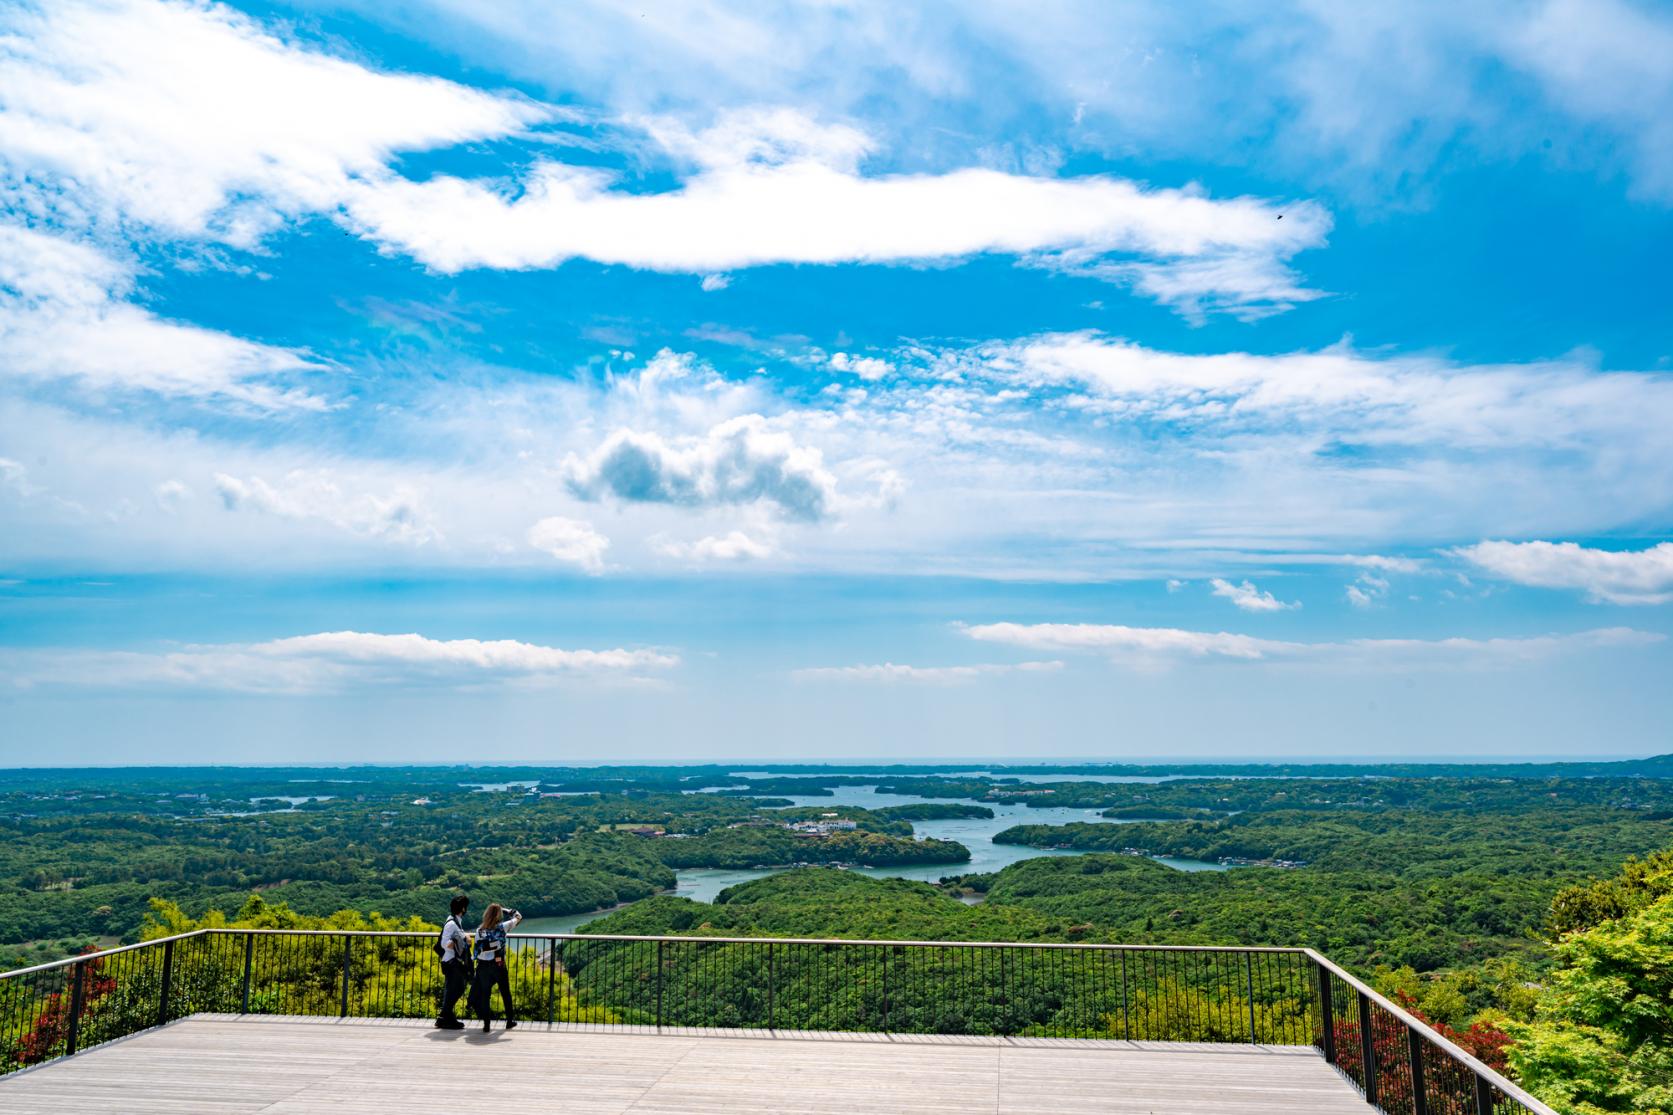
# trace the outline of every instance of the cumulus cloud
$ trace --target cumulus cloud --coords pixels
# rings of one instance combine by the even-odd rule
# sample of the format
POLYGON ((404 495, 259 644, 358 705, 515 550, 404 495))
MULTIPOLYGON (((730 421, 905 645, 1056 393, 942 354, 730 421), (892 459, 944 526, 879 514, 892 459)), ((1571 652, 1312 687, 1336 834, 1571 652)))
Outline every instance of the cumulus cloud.
POLYGON ((831 355, 828 361, 830 367, 838 371, 849 372, 868 382, 882 379, 893 370, 893 366, 886 360, 875 357, 852 356, 845 352, 839 351, 831 355))
POLYGON ((706 293, 716 292, 725 289, 731 285, 731 280, 726 274, 712 273, 702 277, 699 288, 706 293))
POLYGON ((258 476, 241 478, 218 472, 214 477, 215 489, 227 511, 261 513, 288 520, 317 521, 357 536, 422 547, 442 537, 416 491, 403 486, 387 494, 346 490, 334 474, 325 469, 297 469, 272 484, 258 476))
POLYGON ((798 681, 860 682, 867 683, 948 685, 966 684, 990 677, 1018 673, 1042 673, 1060 670, 1064 664, 1060 661, 1031 661, 1019 663, 923 667, 890 663, 841 667, 819 667, 794 670, 791 676, 798 681))
POLYGON ((1299 602, 1286 603, 1275 598, 1271 592, 1258 590, 1251 582, 1245 580, 1238 585, 1220 578, 1215 578, 1211 580, 1213 595, 1227 599, 1240 610, 1256 612, 1272 612, 1301 607, 1299 602))
POLYGON ((589 522, 562 517, 547 517, 533 524, 527 532, 527 541, 529 545, 559 561, 575 565, 590 573, 601 573, 604 568, 603 557, 610 544, 609 540, 595 530, 589 522))
POLYGON ((292 637, 257 643, 196 645, 158 652, 102 651, 14 651, 7 654, 9 680, 14 687, 53 686, 156 689, 160 687, 295 695, 337 692, 369 687, 466 687, 543 684, 569 677, 632 676, 677 665, 679 657, 657 650, 570 650, 511 640, 437 640, 420 635, 337 631, 292 637))
POLYGON ((1673 541, 1636 551, 1609 551, 1581 546, 1576 543, 1485 541, 1453 551, 1476 567, 1499 578, 1528 586, 1582 591, 1592 601, 1619 604, 1659 604, 1673 601, 1673 541))
POLYGON ((11 224, 0 225, 0 375, 32 380, 67 380, 92 390, 144 390, 172 396, 229 401, 260 410, 325 409, 325 400, 300 388, 282 385, 286 376, 323 371, 323 366, 305 354, 162 318, 126 300, 135 287, 132 267, 86 245, 11 224))
POLYGON ((609 497, 627 502, 669 504, 693 508, 768 503, 786 517, 814 523, 829 516, 836 493, 836 478, 825 468, 820 450, 797 444, 789 434, 773 429, 765 417, 751 414, 718 423, 703 436, 667 440, 655 433, 621 428, 585 457, 570 454, 562 468, 568 489, 580 499, 597 500, 609 497))
POLYGON ((1540 658, 1566 651, 1619 647, 1639 647, 1663 641, 1666 636, 1627 628, 1606 628, 1573 633, 1514 638, 1370 639, 1317 642, 1281 641, 1231 633, 1101 624, 1022 624, 1006 622, 962 627, 964 634, 973 639, 1047 652, 1082 652, 1107 656, 1114 662, 1143 668, 1190 660, 1301 662, 1347 665, 1497 664, 1540 658))

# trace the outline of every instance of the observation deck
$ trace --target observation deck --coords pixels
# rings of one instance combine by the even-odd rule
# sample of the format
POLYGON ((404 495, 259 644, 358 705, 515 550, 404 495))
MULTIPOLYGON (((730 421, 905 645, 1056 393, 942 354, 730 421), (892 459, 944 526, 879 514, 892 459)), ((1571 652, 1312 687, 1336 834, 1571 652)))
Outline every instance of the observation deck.
POLYGON ((976 1113, 1161 1115, 1554 1115, 1550 1109, 1319 954, 1307 949, 769 938, 514 935, 508 970, 520 1024, 516 1030, 434 1029, 441 979, 429 933, 208 929, 0 974, 0 1108, 9 1113, 340 1113, 441 1110, 461 1105, 584 1113, 785 1111, 816 1115, 970 1115, 976 1113))
POLYGON ((492 1109, 591 1115, 647 1112, 734 1115, 739 1112, 798 1112, 804 1115, 1205 1115, 1364 1115, 1372 1111, 1349 1081, 1311 1049, 1052 1039, 801 1033, 590 1033, 565 1024, 523 1023, 514 1031, 438 1031, 424 1022, 203 1016, 185 1019, 0 1082, 0 1104, 10 1115, 263 1113, 267 1115, 311 1115, 492 1109))

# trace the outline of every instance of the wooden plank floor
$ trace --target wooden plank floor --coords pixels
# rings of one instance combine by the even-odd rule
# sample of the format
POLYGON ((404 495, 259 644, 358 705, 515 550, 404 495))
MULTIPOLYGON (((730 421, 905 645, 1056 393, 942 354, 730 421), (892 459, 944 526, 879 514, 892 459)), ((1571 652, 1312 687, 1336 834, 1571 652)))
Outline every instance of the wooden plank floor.
POLYGON ((451 1110, 561 1111, 567 1114, 780 1112, 816 1115, 1362 1115, 1372 1110, 1340 1075, 1309 1049, 1016 1039, 680 1033, 631 1033, 525 1025, 513 1033, 441 1032, 421 1023, 202 1016, 0 1079, 0 1109, 11 1115, 265 1113, 269 1115, 353 1115, 451 1110))

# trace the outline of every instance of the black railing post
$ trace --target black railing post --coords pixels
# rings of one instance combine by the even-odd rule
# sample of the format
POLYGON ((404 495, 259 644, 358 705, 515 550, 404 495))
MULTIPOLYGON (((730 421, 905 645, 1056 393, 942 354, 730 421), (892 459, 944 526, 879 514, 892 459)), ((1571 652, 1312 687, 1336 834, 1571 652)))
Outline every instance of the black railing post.
POLYGON ((881 951, 881 992, 882 1008, 881 1012, 882 1020, 881 1032, 889 1033, 889 981, 888 976, 890 947, 884 946, 881 951))
POLYGON ((1360 1027, 1361 1061, 1363 1077, 1363 1092, 1367 1103, 1376 1106, 1378 1098, 1378 1072, 1372 1025, 1372 1005, 1369 996, 1360 990, 1357 994, 1360 1027))
POLYGON ((776 1030, 776 960, 773 942, 768 942, 767 946, 768 972, 768 1030, 776 1030))
POLYGON ((346 1018, 349 1012, 349 992, 351 973, 351 949, 353 938, 345 934, 343 942, 343 952, 341 978, 341 993, 340 1016, 346 1018))
POLYGON ((1476 1115, 1494 1115, 1494 1106, 1493 1088, 1488 1080, 1478 1075, 1474 1075, 1476 1115))
POLYGON ((1424 1050, 1425 1038, 1415 1029, 1408 1025, 1407 1036, 1409 1066, 1413 1092, 1412 1099, 1412 1115, 1428 1115, 1427 1096, 1424 1067, 1424 1050))
POLYGON ((659 939, 656 943, 656 1027, 660 1032, 663 1026, 664 1010, 664 941, 659 939))
POLYGON ((175 942, 172 939, 164 942, 164 950, 157 1025, 164 1025, 168 1021, 169 1015, 175 942))
POLYGON ((1330 971, 1321 963, 1317 965, 1322 1048, 1323 1056, 1327 1063, 1337 1063, 1333 1011, 1333 991, 1330 971))
POLYGON ((1246 984, 1249 1022, 1250 1044, 1257 1044, 1256 1011, 1253 986, 1252 963, 1252 953, 1245 952, 1246 984))
POLYGON ((255 937, 253 933, 247 932, 245 936, 244 958, 240 1002, 240 1013, 248 1015, 250 1008, 251 980, 253 960, 253 948, 255 937))
POLYGON ((1123 1040, 1131 1040, 1131 1032, 1129 1008, 1128 969, 1128 954, 1124 949, 1121 953, 1121 967, 1122 971, 1121 980, 1123 1035, 1123 1040))
POLYGON ((555 978, 558 961, 558 940, 552 937, 549 941, 548 958, 548 1026, 554 1025, 555 1020, 556 996, 555 978))
POLYGON ((66 1044, 66 1055, 72 1055, 76 1052, 78 1044, 80 1018, 83 1006, 86 962, 78 962, 73 967, 73 975, 70 1010, 67 1029, 66 1044))

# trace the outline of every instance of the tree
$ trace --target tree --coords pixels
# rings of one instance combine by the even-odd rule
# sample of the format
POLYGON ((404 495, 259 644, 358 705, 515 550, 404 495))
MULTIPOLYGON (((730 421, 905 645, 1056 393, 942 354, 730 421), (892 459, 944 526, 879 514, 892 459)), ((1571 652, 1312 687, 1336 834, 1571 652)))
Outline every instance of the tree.
POLYGON ((1673 1110, 1673 896, 1665 896, 1632 913, 1565 936, 1554 945, 1559 965, 1539 996, 1535 1021, 1506 1026, 1515 1043, 1509 1050, 1509 1064, 1530 1090, 1560 1110, 1577 1115, 1622 1112, 1663 1115, 1673 1110))

